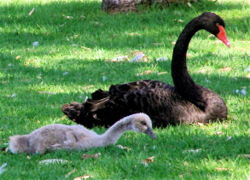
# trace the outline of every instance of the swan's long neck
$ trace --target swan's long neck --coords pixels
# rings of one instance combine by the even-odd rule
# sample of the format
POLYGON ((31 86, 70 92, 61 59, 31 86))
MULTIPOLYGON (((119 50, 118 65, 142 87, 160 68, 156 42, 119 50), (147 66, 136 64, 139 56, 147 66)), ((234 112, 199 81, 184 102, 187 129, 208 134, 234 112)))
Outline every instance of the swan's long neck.
POLYGON ((192 79, 188 72, 186 62, 186 55, 189 43, 194 34, 201 29, 201 24, 200 26, 199 22, 197 18, 193 20, 188 24, 186 26, 180 35, 176 43, 173 51, 172 64, 172 76, 173 80, 176 90, 183 98, 188 100, 195 104, 199 107, 204 108, 204 100, 202 99, 202 95, 201 86, 197 85, 192 79))
POLYGON ((103 145, 115 144, 116 142, 121 136, 125 131, 130 130, 132 129, 131 124, 131 120, 132 120, 130 116, 129 116, 127 117, 126 117, 117 122, 108 129, 105 133, 101 135, 101 140, 102 138, 103 145))

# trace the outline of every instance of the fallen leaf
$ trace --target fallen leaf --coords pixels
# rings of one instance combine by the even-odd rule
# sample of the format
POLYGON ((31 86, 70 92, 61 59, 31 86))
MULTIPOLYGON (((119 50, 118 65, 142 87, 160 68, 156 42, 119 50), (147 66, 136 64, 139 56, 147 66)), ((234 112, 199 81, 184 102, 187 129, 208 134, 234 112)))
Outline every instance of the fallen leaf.
POLYGON ((68 23, 62 23, 64 24, 60 24, 59 27, 62 27, 66 25, 68 23))
POLYGON ((223 132, 219 131, 215 132, 216 136, 217 135, 225 134, 223 132))
POLYGON ((201 69, 196 72, 200 73, 207 73, 209 71, 206 69, 201 69))
POLYGON ((176 41, 172 41, 171 44, 174 45, 176 44, 176 41))
POLYGON ((88 50, 89 51, 93 49, 83 46, 79 47, 85 50, 88 50))
POLYGON ((83 178, 83 176, 78 177, 74 178, 74 180, 82 180, 83 178))
POLYGON ((85 85, 87 86, 83 86, 82 89, 84 90, 92 88, 94 88, 94 86, 92 85, 85 85))
POLYGON ((17 60, 21 59, 21 56, 16 56, 15 59, 17 60))
POLYGON ((227 168, 222 168, 218 167, 220 168, 215 168, 215 170, 220 171, 227 171, 231 169, 227 168))
POLYGON ((202 149, 192 149, 188 150, 184 150, 183 153, 197 153, 201 152, 202 149))
POLYGON ((39 74, 35 77, 38 79, 42 79, 42 74, 39 74))
POLYGON ((214 35, 212 34, 210 34, 206 37, 209 38, 214 38, 214 35))
POLYGON ((30 16, 35 12, 35 8, 31 8, 33 9, 27 14, 30 16))
POLYGON ((181 19, 174 19, 175 22, 183 23, 184 21, 181 19))
POLYGON ((93 177, 90 175, 86 175, 88 174, 78 177, 74 178, 74 180, 80 180, 87 179, 93 177))
POLYGON ((54 164, 64 164, 70 162, 68 160, 60 159, 47 159, 39 161, 39 164, 43 165, 54 164))
POLYGON ((65 175, 64 177, 67 178, 72 174, 76 172, 76 169, 74 169, 72 170, 65 175))
POLYGON ((93 25, 99 26, 103 26, 103 23, 96 21, 95 21, 91 23, 95 24, 93 25))
POLYGON ((141 36, 141 34, 139 33, 125 33, 129 36, 141 36))
POLYGON ((186 57, 191 58, 193 55, 189 53, 188 54, 187 52, 186 57))
POLYGON ((38 91, 39 94, 46 94, 55 95, 57 93, 53 92, 43 91, 38 91))
POLYGON ((141 76, 154 73, 155 72, 151 70, 147 70, 141 73, 137 73, 136 76, 141 76))
POLYGON ((197 122, 197 123, 194 124, 201 127, 203 127, 208 124, 204 123, 197 122))
POLYGON ((131 149, 131 148, 124 146, 120 145, 116 145, 116 147, 117 147, 124 150, 130 151, 131 149))
POLYGON ((161 46, 165 44, 163 43, 152 43, 152 45, 157 46, 161 46))
POLYGON ((223 72, 228 72, 232 70, 232 68, 230 67, 225 67, 218 69, 223 72))
POLYGON ((83 154, 82 157, 83 159, 87 159, 91 158, 96 159, 100 157, 101 153, 96 153, 94 154, 83 154))
POLYGON ((12 94, 7 96, 7 97, 14 98, 18 95, 15 93, 12 94))
POLYGON ((64 15, 62 16, 66 19, 73 19, 73 16, 68 16, 64 15))
POLYGON ((191 8, 192 6, 193 5, 189 2, 187 2, 187 6, 191 8))
POLYGON ((158 72, 157 75, 163 75, 169 73, 167 72, 158 72))
POLYGON ((149 157, 143 160, 142 162, 144 165, 148 165, 150 163, 154 162, 154 160, 155 156, 150 156, 152 157, 149 157))
POLYGON ((83 15, 80 16, 81 19, 85 19, 87 17, 83 15))
POLYGON ((250 159, 250 154, 240 154, 239 157, 243 157, 249 159, 250 159))
POLYGON ((110 60, 113 62, 121 61, 128 60, 128 56, 120 56, 116 57, 110 60))
POLYGON ((144 52, 137 50, 133 51, 129 54, 133 56, 140 54, 144 54, 144 52))

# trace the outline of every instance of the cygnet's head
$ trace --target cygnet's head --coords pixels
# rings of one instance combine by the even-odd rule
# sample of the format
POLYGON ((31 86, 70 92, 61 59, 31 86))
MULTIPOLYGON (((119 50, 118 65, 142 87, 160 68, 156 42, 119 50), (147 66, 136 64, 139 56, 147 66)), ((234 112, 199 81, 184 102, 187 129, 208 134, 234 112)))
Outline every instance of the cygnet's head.
POLYGON ((138 113, 130 115, 130 118, 132 118, 132 130, 137 132, 141 132, 146 134, 153 138, 156 138, 156 136, 153 131, 152 128, 152 123, 150 117, 144 113, 138 113))

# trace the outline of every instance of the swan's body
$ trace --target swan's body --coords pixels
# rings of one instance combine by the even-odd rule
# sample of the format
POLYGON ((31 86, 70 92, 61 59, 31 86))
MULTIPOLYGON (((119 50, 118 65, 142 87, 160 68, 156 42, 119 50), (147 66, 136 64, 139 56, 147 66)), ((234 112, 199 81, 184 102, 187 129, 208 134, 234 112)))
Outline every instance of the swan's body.
POLYGON ((223 20, 218 15, 211 13, 203 13, 203 14, 195 18, 189 23, 188 23, 179 37, 174 48, 172 62, 172 76, 175 87, 159 81, 144 80, 118 85, 112 85, 108 91, 98 90, 92 94, 92 98, 82 103, 77 103, 65 104, 62 109, 65 114, 72 120, 87 127, 92 127, 97 125, 106 126, 112 125, 117 119, 130 114, 138 112, 143 112, 147 114, 151 117, 154 126, 160 126, 164 127, 170 124, 189 123, 187 124, 199 122, 205 123, 219 119, 227 119, 227 108, 223 100, 214 92, 195 83, 190 76, 187 70, 186 63, 186 55, 189 43, 194 34, 199 30, 204 29, 213 34, 228 46, 229 46, 224 29, 225 25, 223 20))
POLYGON ((29 134, 25 135, 16 135, 10 137, 9 146, 9 150, 13 153, 39 153, 44 154, 47 150, 66 149, 79 149, 79 150, 92 148, 93 147, 99 147, 106 146, 111 144, 115 144, 116 142, 124 132, 130 130, 138 132, 143 132, 154 138, 156 137, 152 131, 152 123, 150 119, 146 114, 142 113, 138 113, 125 117, 118 121, 104 133, 105 134, 100 135, 80 125, 68 125, 58 124, 48 125, 35 130, 29 134))

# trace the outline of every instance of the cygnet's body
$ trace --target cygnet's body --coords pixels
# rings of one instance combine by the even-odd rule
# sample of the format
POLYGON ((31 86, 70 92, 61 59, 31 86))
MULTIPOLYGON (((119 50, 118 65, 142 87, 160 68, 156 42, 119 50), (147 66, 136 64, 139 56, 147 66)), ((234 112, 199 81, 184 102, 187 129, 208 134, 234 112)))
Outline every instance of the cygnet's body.
POLYGON ((35 130, 29 134, 25 135, 19 135, 11 136, 9 143, 9 150, 13 153, 28 153, 32 154, 34 153, 38 153, 42 154, 49 150, 64 149, 80 149, 78 150, 88 149, 94 147, 99 147, 106 146, 111 144, 115 144, 116 142, 124 132, 130 130, 145 133, 154 138, 156 137, 152 131, 152 124, 151 120, 147 114, 141 113, 137 113, 132 115, 124 117, 108 129, 105 133, 100 135, 88 129, 81 125, 68 125, 58 124, 48 125, 35 130))

